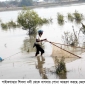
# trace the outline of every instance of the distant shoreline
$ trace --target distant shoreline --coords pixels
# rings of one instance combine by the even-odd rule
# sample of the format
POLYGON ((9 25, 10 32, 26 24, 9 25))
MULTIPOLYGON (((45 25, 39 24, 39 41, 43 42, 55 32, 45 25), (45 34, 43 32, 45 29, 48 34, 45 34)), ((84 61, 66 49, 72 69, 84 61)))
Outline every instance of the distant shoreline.
MULTIPOLYGON (((35 8, 46 7, 50 7, 63 6, 75 4, 80 4, 78 3, 83 4, 85 3, 85 1, 70 1, 72 2, 67 2, 55 3, 42 4, 40 6, 40 4, 36 6, 27 6, 27 8, 31 9, 35 8)), ((4 8, 0 8, 0 12, 7 11, 11 11, 22 10, 24 8, 22 7, 8 7, 10 8, 5 7, 4 8)))

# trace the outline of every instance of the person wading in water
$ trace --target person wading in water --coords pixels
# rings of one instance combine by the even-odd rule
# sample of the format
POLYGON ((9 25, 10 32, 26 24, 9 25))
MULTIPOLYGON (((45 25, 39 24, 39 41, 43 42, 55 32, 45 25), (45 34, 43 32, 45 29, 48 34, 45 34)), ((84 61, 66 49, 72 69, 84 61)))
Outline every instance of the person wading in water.
POLYGON ((35 42, 33 47, 37 47, 36 48, 35 58, 39 53, 40 51, 41 53, 41 57, 44 52, 45 52, 43 48, 42 47, 42 41, 46 41, 48 39, 42 39, 43 32, 44 31, 40 30, 39 29, 38 34, 36 38, 36 42, 35 42))

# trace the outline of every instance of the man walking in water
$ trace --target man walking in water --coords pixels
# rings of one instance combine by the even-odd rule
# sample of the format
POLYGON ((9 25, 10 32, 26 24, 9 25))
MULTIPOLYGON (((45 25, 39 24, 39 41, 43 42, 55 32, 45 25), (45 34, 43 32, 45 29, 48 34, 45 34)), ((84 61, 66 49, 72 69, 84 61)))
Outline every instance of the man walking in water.
POLYGON ((37 47, 36 48, 35 58, 39 53, 40 51, 41 53, 41 57, 44 52, 44 49, 42 47, 42 41, 48 40, 46 39, 42 39, 43 32, 44 31, 40 30, 39 29, 38 34, 36 38, 36 41, 33 47, 37 47))

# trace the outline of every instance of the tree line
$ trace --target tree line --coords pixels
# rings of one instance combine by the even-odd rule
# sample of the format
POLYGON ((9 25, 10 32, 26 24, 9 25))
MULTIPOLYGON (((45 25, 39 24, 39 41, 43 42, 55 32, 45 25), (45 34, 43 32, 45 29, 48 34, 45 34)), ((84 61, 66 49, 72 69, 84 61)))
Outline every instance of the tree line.
POLYGON ((31 0, 9 0, 11 1, 6 1, 0 2, 0 7, 19 7, 28 6, 32 6, 33 5, 33 1, 31 0))
MULTIPOLYGON (((3 2, 0 2, 0 7, 23 7, 23 6, 33 6, 35 4, 35 2, 37 3, 36 1, 33 1, 33 0, 9 0, 9 1, 3 1, 3 2)), ((52 0, 55 1, 56 3, 60 3, 61 2, 61 3, 65 3, 66 2, 66 0, 64 1, 64 0, 52 0)), ((78 2, 85 2, 85 0, 78 0, 78 2)), ((67 2, 73 2, 73 0, 69 0, 69 1, 67 0, 67 2)), ((48 3, 49 0, 42 0, 48 3)), ((74 0, 74 3, 76 0, 74 0)))

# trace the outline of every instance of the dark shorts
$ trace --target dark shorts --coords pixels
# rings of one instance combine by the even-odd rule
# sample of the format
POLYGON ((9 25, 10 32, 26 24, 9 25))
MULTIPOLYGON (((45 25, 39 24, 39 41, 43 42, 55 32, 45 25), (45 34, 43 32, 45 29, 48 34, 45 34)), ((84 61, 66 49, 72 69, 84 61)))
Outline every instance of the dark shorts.
POLYGON ((36 56, 40 53, 38 52, 41 52, 41 56, 44 52, 44 51, 42 47, 38 44, 34 44, 34 45, 36 48, 36 52, 35 56, 36 56))

